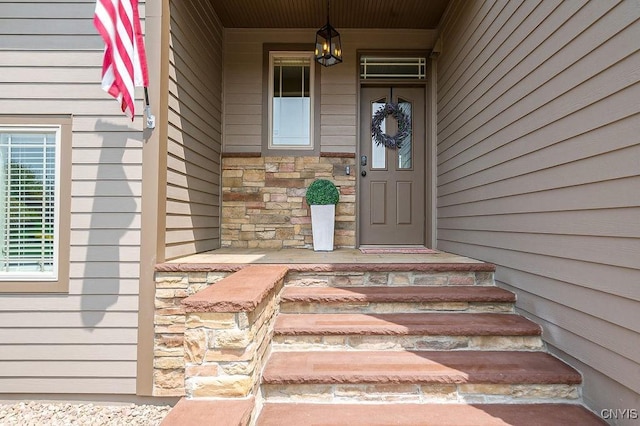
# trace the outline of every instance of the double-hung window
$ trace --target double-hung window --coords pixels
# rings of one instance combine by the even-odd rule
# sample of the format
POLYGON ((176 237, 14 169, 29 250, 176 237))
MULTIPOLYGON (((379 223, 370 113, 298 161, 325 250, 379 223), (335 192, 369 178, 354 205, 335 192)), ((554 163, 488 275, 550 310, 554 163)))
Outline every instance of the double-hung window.
MULTIPOLYGON (((0 289, 3 282, 24 282, 24 288, 12 286, 12 291, 31 291, 27 282, 35 282, 46 286, 46 282, 58 282, 60 278, 61 178, 61 145, 63 125, 0 125, 0 289)), ((55 285, 43 290, 59 291, 61 289, 55 285)))
POLYGON ((268 108, 269 138, 268 149, 310 150, 314 149, 314 93, 315 63, 313 59, 313 52, 273 52, 269 53, 269 101, 268 108))

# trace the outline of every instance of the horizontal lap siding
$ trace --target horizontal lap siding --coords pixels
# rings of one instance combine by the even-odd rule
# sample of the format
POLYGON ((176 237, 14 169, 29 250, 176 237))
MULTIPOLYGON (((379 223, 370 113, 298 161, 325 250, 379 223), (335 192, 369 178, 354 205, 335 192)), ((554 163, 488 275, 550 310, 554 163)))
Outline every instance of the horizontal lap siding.
POLYGON ((438 59, 438 245, 440 249, 497 263, 497 283, 518 293, 518 309, 544 326, 544 336, 552 351, 583 367, 586 385, 583 397, 594 409, 634 407, 640 393, 640 357, 637 348, 640 337, 640 220, 640 102, 640 2, 605 2, 524 1, 454 2, 442 25, 443 52, 438 59))
POLYGON ((170 15, 169 114, 167 170, 167 202, 165 256, 169 259, 219 248, 220 168, 220 155, 222 124, 222 48, 223 38, 222 27, 212 8, 206 1, 192 0, 188 1, 171 1, 170 6, 170 15))
MULTIPOLYGON (((262 87, 263 71, 263 43, 315 43, 315 29, 282 30, 278 29, 225 29, 225 87, 224 151, 229 152, 262 152, 262 138, 263 90, 269 90, 262 87)), ((320 117, 321 152, 344 152, 355 153, 357 144, 357 90, 359 80, 357 62, 357 49, 431 49, 435 39, 435 31, 425 30, 384 30, 339 29, 343 46, 344 63, 326 68, 322 67, 319 74, 321 94, 320 117)))
MULTIPOLYGON (((68 294, 0 294, 0 380, 3 385, 0 392, 27 393, 102 393, 135 394, 140 228, 140 206, 142 165, 142 120, 139 115, 133 123, 122 114, 116 101, 100 89, 103 45, 92 24, 95 2, 87 0, 71 2, 2 2, 0 6, 0 114, 50 114, 73 115, 72 158, 70 280, 68 294)), ((138 87, 136 108, 139 114, 142 108, 142 90, 138 87)), ((144 17, 144 3, 139 10, 144 17)))

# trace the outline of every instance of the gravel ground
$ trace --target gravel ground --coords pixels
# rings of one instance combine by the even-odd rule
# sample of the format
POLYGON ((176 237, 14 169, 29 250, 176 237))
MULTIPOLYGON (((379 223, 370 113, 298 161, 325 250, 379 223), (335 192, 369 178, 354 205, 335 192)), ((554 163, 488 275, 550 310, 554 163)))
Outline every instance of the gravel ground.
POLYGON ((79 404, 73 403, 21 402, 9 405, 0 405, 0 426, 18 425, 23 426, 62 426, 79 425, 146 426, 159 425, 171 408, 167 405, 156 406, 152 405, 105 405, 86 403, 79 404))

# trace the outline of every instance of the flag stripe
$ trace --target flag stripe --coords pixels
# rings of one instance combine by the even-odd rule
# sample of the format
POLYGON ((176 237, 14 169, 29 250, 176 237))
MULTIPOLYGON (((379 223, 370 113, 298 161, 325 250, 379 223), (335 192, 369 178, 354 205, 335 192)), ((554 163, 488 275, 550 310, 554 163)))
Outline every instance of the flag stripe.
POLYGON ((138 9, 138 0, 97 0, 94 17, 94 24, 103 39, 105 46, 102 70, 102 88, 120 103, 122 111, 133 120, 135 113, 135 97, 134 90, 135 86, 148 86, 148 70, 138 9))

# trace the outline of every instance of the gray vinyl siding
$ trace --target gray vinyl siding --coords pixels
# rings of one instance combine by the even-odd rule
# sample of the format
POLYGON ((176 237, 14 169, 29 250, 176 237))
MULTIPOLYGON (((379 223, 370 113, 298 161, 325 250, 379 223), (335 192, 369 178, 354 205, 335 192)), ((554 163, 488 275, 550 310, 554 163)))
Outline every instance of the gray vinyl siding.
MULTIPOLYGON (((262 138, 263 90, 267 90, 263 85, 263 43, 308 43, 312 46, 315 41, 315 29, 225 29, 224 70, 225 77, 224 92, 225 105, 223 146, 225 152, 262 152, 262 138)), ((321 152, 355 153, 357 144, 358 109, 357 91, 359 79, 357 61, 357 49, 370 49, 384 50, 397 49, 431 49, 435 40, 435 30, 384 30, 340 29, 344 62, 337 66, 322 68, 319 74, 321 91, 320 146, 321 152)))
MULTIPOLYGON (((142 165, 142 120, 139 115, 133 123, 123 115, 117 102, 100 88, 103 44, 92 23, 95 0, 69 2, 41 1, 0 3, 0 114, 21 115, 49 114, 72 115, 72 157, 71 172, 72 179, 70 268, 69 291, 63 294, 0 294, 0 393, 136 394, 136 360, 140 230, 140 208, 142 165)), ((142 89, 138 89, 137 112, 142 110, 142 89)), ((144 17, 144 4, 139 10, 144 17)))
POLYGON ((219 214, 220 206, 220 161, 222 118, 222 46, 223 32, 221 24, 210 5, 204 1, 171 1, 169 85, 169 124, 168 133, 166 243, 165 256, 169 259, 214 249, 220 246, 219 214))
POLYGON ((640 400, 640 220, 640 43, 640 3, 636 1, 531 1, 523 2, 501 1, 472 2, 454 1, 441 25, 443 48, 437 62, 437 171, 437 240, 439 249, 497 263, 497 283, 517 293, 520 312, 543 325, 544 337, 551 351, 577 366, 585 376, 584 401, 595 410, 606 408, 637 408, 640 400))

